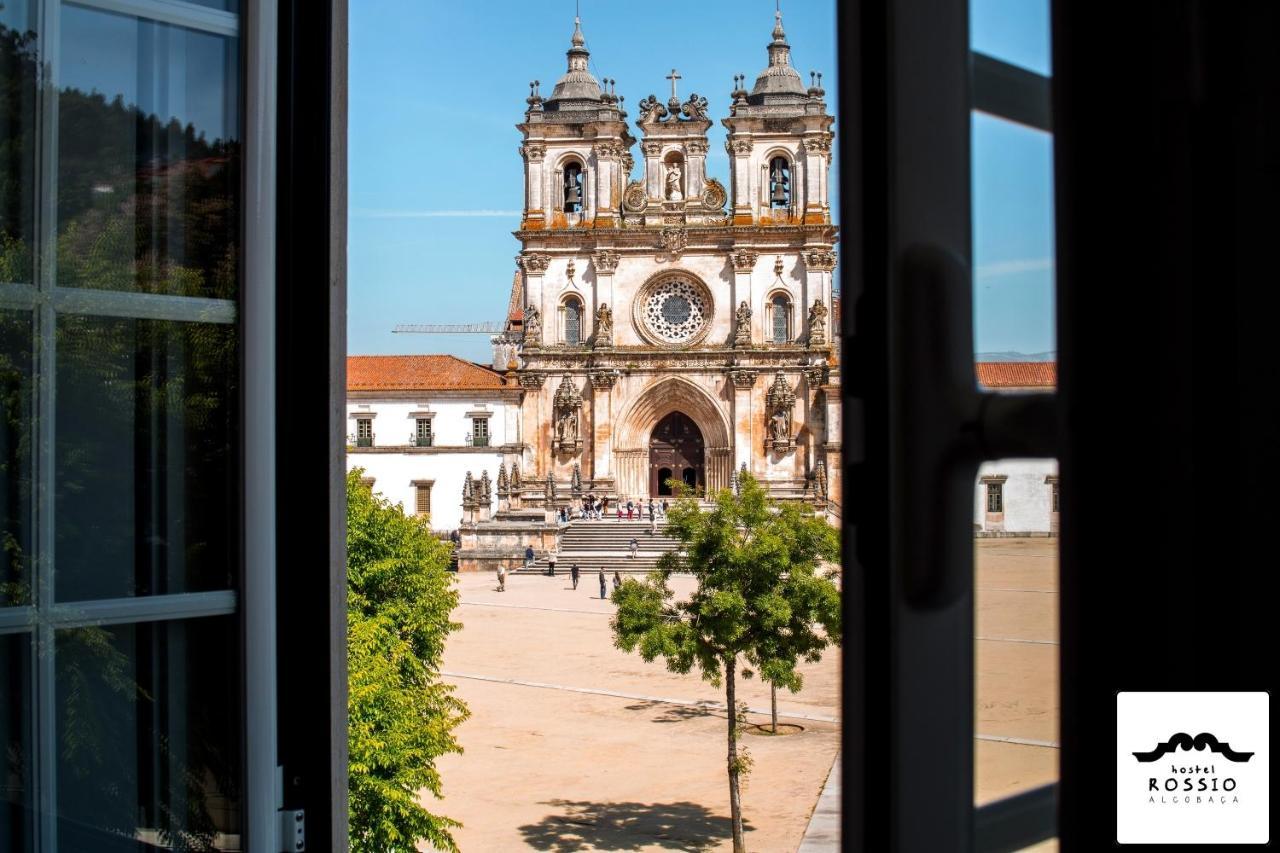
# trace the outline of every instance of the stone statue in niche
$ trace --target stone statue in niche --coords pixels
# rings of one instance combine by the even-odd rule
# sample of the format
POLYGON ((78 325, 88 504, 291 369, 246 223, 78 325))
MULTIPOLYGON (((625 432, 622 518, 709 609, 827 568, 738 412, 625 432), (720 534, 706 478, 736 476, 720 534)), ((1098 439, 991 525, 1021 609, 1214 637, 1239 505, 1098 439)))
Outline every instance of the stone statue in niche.
POLYGON ((788 417, 786 413, 779 411, 773 415, 771 426, 771 436, 775 444, 787 444, 789 437, 789 432, 788 417))
POLYGON ((571 446, 577 442, 579 433, 578 415, 576 411, 570 410, 561 415, 558 425, 558 436, 561 442, 562 446, 571 446))
POLYGON ((566 373, 557 391, 554 400, 555 425, 552 446, 553 452, 571 454, 580 452, 582 447, 580 419, 581 415, 582 398, 575 384, 566 373))
POLYGON ((794 391, 786 380, 784 374, 779 370, 773 384, 770 388, 766 398, 768 422, 767 428, 768 432, 767 448, 779 453, 791 452, 795 447, 795 442, 792 436, 793 416, 796 399, 794 391))
POLYGON ((749 346, 751 341, 751 324, 752 310, 747 301, 743 299, 735 313, 735 324, 734 346, 749 346))
POLYGON ((540 342, 541 334, 541 320, 539 311, 535 306, 530 305, 525 308, 524 325, 524 334, 525 342, 536 344, 540 342))
POLYGON ((612 346, 613 330, 613 319, 612 312, 607 303, 602 303, 597 310, 595 318, 596 327, 595 342, 597 346, 612 346))
POLYGON ((820 299, 814 301, 809 313, 809 346, 823 346, 827 344, 826 325, 826 319, 829 311, 820 299))
POLYGON ((666 177, 666 196, 669 201, 679 201, 683 200, 682 185, 682 171, 678 162, 674 162, 669 165, 666 177))

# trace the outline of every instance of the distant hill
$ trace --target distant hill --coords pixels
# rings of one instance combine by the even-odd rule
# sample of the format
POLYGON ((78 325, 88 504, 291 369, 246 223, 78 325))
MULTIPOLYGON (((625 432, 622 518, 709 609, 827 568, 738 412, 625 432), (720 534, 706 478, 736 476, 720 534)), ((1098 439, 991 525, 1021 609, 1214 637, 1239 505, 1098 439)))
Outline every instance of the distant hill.
POLYGON ((1056 351, 1052 351, 1029 354, 1011 351, 997 352, 975 353, 975 362, 1049 362, 1056 361, 1056 351))

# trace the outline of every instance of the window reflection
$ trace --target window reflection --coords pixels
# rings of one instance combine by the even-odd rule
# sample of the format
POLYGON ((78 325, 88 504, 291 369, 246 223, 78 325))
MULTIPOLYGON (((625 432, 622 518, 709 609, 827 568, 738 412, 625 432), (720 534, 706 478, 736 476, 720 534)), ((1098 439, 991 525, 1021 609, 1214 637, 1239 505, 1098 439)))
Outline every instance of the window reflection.
POLYGON ((237 699, 238 656, 226 652, 235 646, 235 617, 219 617, 176 622, 70 629, 58 632, 56 644, 58 761, 56 770, 59 848, 70 850, 101 850, 105 836, 126 837, 141 842, 136 849, 162 847, 184 850, 239 850, 240 815, 239 806, 240 771, 237 699))
POLYGON ((0 311, 0 606, 28 603, 30 599, 32 536, 32 435, 31 431, 33 404, 32 373, 32 320, 29 312, 0 311))
POLYGON ((28 634, 0 635, 0 749, 0 851, 28 851, 32 849, 32 801, 30 731, 30 642, 28 634))
POLYGON ((0 6, 0 110, 0 283, 31 283, 34 279, 32 246, 34 237, 35 148, 37 68, 37 41, 34 31, 34 10, 28 0, 5 0, 0 6))
POLYGON ((240 156, 237 95, 239 88, 237 43, 235 39, 68 5, 62 8, 58 148, 58 281, 61 286, 226 298, 235 297, 238 254, 240 156))
POLYGON ((233 588, 238 538, 234 509, 238 504, 236 439, 236 328, 228 325, 74 316, 61 316, 58 323, 56 436, 56 540, 55 595, 62 601, 233 588))

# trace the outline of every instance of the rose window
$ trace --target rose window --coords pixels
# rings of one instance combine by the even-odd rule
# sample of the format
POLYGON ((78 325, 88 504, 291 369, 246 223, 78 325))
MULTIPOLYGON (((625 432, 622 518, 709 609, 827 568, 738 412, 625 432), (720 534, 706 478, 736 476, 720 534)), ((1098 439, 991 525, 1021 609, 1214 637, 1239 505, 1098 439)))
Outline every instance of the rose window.
POLYGON ((653 342, 667 345, 691 343, 705 330, 711 315, 711 300, 703 287, 689 280, 681 278, 671 278, 659 282, 645 289, 637 304, 641 328, 653 342))

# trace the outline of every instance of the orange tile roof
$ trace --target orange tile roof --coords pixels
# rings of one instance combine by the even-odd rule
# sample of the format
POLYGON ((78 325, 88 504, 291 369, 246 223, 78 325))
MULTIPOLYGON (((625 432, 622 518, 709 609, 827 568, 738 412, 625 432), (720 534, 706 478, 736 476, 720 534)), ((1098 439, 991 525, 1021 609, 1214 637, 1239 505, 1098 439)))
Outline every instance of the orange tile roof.
POLYGON ((979 384, 988 388, 1051 388, 1056 387, 1056 362, 1044 361, 1040 362, 976 362, 975 367, 979 384))
POLYGON ((416 391, 502 388, 504 383, 500 374, 486 367, 449 355, 413 355, 407 356, 380 355, 376 356, 347 356, 347 391, 403 390, 416 391))
POLYGON ((507 316, 509 332, 514 324, 522 324, 524 315, 523 304, 523 289, 521 272, 517 270, 514 274, 507 316))

